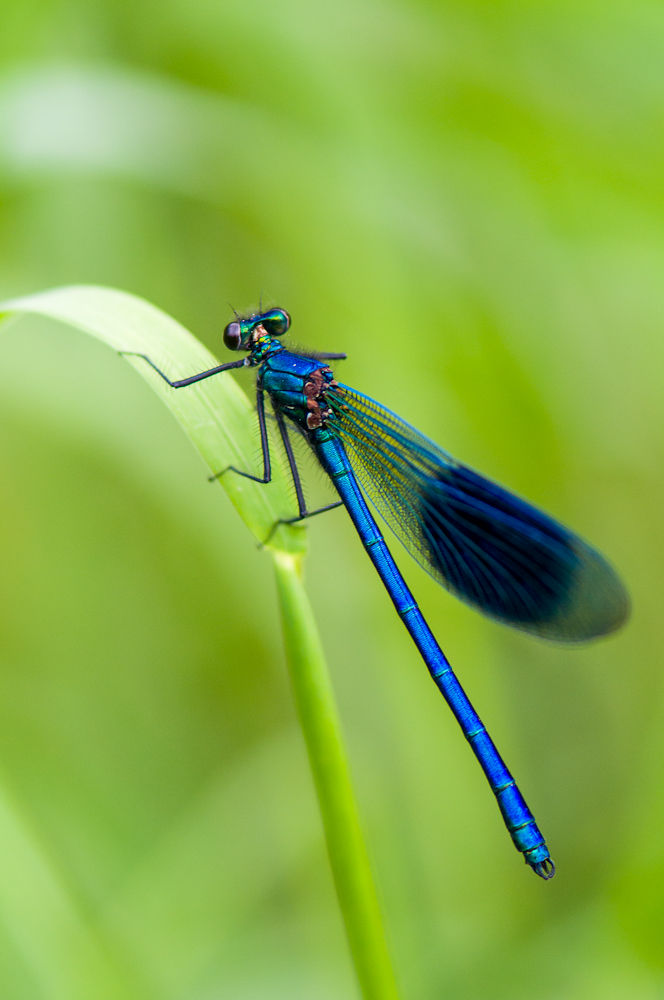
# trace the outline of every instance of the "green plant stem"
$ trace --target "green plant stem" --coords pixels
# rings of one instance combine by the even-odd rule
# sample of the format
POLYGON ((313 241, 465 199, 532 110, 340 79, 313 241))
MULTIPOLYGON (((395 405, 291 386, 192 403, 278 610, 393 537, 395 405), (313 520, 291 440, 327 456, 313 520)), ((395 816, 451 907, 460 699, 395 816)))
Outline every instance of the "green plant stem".
POLYGON ((299 556, 275 550, 274 559, 286 650, 296 701, 320 805, 331 866, 357 976, 365 1000, 397 1000, 398 995, 366 849, 360 825, 333 691, 314 617, 301 578, 299 556))

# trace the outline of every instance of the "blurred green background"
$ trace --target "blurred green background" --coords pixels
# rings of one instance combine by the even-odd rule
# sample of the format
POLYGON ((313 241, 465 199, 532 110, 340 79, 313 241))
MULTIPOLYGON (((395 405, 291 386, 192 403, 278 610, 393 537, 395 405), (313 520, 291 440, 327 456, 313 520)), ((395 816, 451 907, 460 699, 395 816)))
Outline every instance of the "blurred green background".
MULTIPOLYGON (((397 548, 406 577, 539 818, 559 869, 552 884, 533 878, 509 843, 487 785, 341 512, 311 522, 307 578, 332 670, 404 1000, 499 998, 647 1000, 664 996, 664 695, 662 684, 664 538, 664 6, 651 2, 517 2, 152 0, 4 0, 0 86, 0 295, 4 298, 62 284, 92 282, 130 290, 165 308, 224 358, 220 334, 231 313, 263 298, 291 310, 293 342, 349 354, 342 377, 400 413, 457 455, 552 511, 599 546, 622 571, 634 598, 633 620, 620 636, 579 650, 549 646, 501 629, 452 600, 397 548)), ((58 325, 22 319, 0 339, 0 996, 15 1000, 339 1000, 357 995, 330 878, 316 805, 286 676, 270 566, 165 409, 134 372, 108 349, 58 325)), ((326 490, 309 462, 310 494, 326 490)))

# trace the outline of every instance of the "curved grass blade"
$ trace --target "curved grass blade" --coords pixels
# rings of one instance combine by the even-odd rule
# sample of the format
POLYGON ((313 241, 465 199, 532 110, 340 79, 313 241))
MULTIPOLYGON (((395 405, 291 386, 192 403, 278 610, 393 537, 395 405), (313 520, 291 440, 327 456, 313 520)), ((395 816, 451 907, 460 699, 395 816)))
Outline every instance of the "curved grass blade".
MULTIPOLYGON (((37 314, 71 325, 107 344, 115 350, 146 354, 171 377, 183 377, 209 368, 219 363, 196 338, 176 321, 151 304, 135 296, 109 288, 90 286, 69 286, 0 303, 0 320, 28 313, 37 314)), ((142 358, 125 355, 125 359, 148 381, 178 420, 212 472, 216 473, 230 465, 252 471, 259 449, 256 418, 253 406, 228 372, 180 390, 171 389, 142 358)), ((272 484, 260 485, 231 473, 218 479, 239 513, 258 541, 262 543, 280 518, 292 516, 293 508, 288 482, 275 455, 272 484)), ((270 536, 269 548, 295 553, 304 552, 306 533, 302 525, 282 526, 270 536)))
POLYGON ((326 835, 329 858, 349 944, 362 994, 365 1000, 398 1000, 398 992, 392 967, 367 851, 363 838, 334 694, 317 629, 301 578, 301 561, 289 554, 275 553, 274 559, 287 658, 299 717, 304 735, 326 835))
MULTIPOLYGON (((315 623, 299 575, 305 537, 304 525, 281 525, 269 540, 277 576, 288 659, 323 818, 329 855, 359 983, 365 1000, 397 1000, 397 991, 386 945, 378 903, 359 822, 339 721, 315 623)), ((185 328, 143 299, 111 289, 77 285, 0 303, 0 323, 28 312, 67 323, 99 339, 117 351, 132 351, 147 355, 166 373, 183 377, 213 367, 217 361, 185 328)), ((231 464, 250 469, 258 448, 257 422, 253 407, 228 372, 180 390, 171 389, 143 359, 129 355, 125 358, 143 375, 170 408, 210 468, 215 473, 231 464)), ((273 460, 273 482, 264 486, 230 473, 220 480, 249 529, 262 543, 280 517, 292 515, 292 501, 279 463, 273 460)))

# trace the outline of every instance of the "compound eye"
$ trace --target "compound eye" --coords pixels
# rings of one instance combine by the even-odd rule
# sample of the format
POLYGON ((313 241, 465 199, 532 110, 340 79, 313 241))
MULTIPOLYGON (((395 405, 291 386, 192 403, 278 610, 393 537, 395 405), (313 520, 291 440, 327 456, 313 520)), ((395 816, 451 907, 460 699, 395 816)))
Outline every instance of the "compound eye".
POLYGON ((225 346, 229 349, 235 351, 240 348, 242 341, 241 325, 237 322, 230 322, 225 328, 223 334, 223 341, 225 346))
POLYGON ((262 317, 262 324, 267 331, 273 336, 279 337, 284 335, 287 331, 290 325, 290 316, 284 309, 273 309, 262 317))
POLYGON ((281 336, 285 334, 289 328, 291 320, 289 314, 284 310, 280 309, 276 309, 274 318, 272 322, 273 331, 276 336, 281 336))

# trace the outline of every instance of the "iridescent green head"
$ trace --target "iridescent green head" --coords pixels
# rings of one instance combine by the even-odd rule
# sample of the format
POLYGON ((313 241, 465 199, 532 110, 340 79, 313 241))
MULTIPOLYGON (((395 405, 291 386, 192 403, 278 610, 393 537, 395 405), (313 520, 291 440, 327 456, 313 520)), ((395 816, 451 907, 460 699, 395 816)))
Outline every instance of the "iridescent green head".
POLYGON ((263 313, 258 313, 245 318, 238 318, 224 327, 223 340, 226 347, 231 350, 251 350, 255 342, 262 333, 274 337, 280 337, 286 333, 290 325, 290 316, 284 309, 275 308, 263 313))

